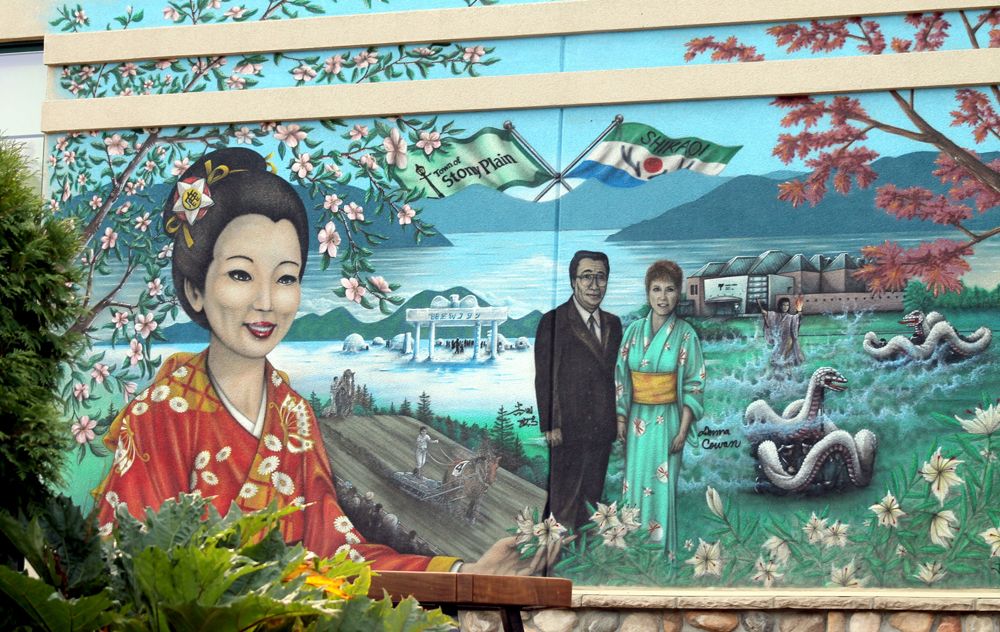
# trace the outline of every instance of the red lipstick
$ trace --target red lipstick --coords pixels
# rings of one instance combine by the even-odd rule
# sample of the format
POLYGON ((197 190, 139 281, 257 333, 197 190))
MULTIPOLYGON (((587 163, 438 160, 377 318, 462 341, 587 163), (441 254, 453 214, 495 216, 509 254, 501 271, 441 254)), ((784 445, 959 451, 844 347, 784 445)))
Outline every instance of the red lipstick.
POLYGON ((259 322, 247 323, 244 325, 253 336, 262 339, 268 338, 273 332, 276 327, 276 324, 264 321, 257 321, 259 322))

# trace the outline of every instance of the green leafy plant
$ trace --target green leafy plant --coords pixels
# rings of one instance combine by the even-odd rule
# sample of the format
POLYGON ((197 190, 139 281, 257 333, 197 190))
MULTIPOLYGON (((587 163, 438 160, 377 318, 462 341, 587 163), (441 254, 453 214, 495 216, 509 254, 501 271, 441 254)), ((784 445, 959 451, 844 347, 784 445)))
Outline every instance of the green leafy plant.
MULTIPOLYGON (((36 175, 21 151, 22 145, 12 140, 0 138, 0 271, 0 370, 0 477, 9 487, 0 499, 0 508, 14 514, 19 511, 32 512, 44 506, 50 494, 49 486, 59 483, 70 437, 61 414, 62 405, 55 393, 64 376, 64 363, 74 358, 80 349, 82 337, 63 334, 81 314, 70 287, 81 277, 75 259, 79 245, 76 231, 69 220, 56 220, 48 210, 35 187, 36 175)), ((0 556, 8 554, 6 543, 0 537, 0 556)))
POLYGON ((0 529, 13 540, 38 573, 37 579, 0 566, 0 591, 12 601, 4 606, 0 627, 24 629, 85 631, 98 630, 217 632, 284 629, 319 632, 352 632, 377 628, 385 632, 445 632, 453 622, 438 611, 424 611, 412 597, 394 606, 388 598, 378 601, 367 598, 372 573, 366 563, 354 563, 342 555, 333 560, 312 558, 301 545, 290 546, 283 541, 278 524, 282 517, 299 509, 270 507, 262 511, 245 514, 235 506, 223 517, 208 500, 197 494, 185 494, 164 503, 158 511, 148 509, 143 520, 134 519, 123 506, 118 510, 118 524, 109 541, 102 543, 94 513, 86 519, 67 497, 56 499, 36 518, 0 516, 0 529))

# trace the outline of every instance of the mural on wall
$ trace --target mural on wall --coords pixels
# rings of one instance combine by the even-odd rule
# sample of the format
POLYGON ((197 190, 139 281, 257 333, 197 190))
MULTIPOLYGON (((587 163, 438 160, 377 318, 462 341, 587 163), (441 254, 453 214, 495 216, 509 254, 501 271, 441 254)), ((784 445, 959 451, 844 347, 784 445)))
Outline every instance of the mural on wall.
MULTIPOLYGON (((327 555, 362 556, 383 568, 451 569, 544 572, 583 583, 700 586, 790 586, 995 587, 1000 541, 995 507, 998 356, 991 339, 1000 319, 1000 230, 991 210, 1000 202, 998 96, 995 86, 962 89, 366 119, 237 123, 226 126, 88 132, 50 136, 47 178, 52 208, 75 218, 83 232, 89 314, 76 328, 92 336, 92 351, 72 372, 64 392, 78 451, 73 497, 100 510, 102 528, 112 529, 114 510, 139 511, 181 491, 199 490, 219 505, 310 504, 283 524, 283 535, 327 555)), ((775 30, 778 45, 820 51, 856 40, 880 53, 877 23, 848 21, 775 30)), ((690 54, 752 59, 761 54, 720 34, 687 41, 690 54)), ((934 48, 946 32, 941 16, 912 19, 916 37, 895 49, 934 48)), ((997 12, 968 17, 966 34, 997 33, 997 12)))

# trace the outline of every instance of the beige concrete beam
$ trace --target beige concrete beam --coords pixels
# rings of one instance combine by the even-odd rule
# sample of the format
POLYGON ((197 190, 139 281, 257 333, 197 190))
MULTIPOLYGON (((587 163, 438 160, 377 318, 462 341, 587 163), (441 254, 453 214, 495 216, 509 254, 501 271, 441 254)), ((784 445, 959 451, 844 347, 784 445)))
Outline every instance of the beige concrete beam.
MULTIPOLYGON (((967 9, 977 10, 997 5, 969 0, 807 0, 716 0, 712 2, 691 2, 687 0, 566 0, 562 1, 356 15, 316 17, 270 21, 142 28, 126 31, 104 31, 76 34, 54 34, 46 37, 45 64, 62 65, 119 61, 303 50, 331 49, 432 42, 457 42, 575 34, 786 21, 967 9)), ((150 9, 145 20, 156 22, 161 18, 150 9)))
POLYGON ((1000 83, 1000 49, 977 50, 747 63, 430 80, 165 95, 46 101, 43 105, 42 128, 47 132, 279 120, 299 120, 494 110, 504 110, 753 97, 795 94, 847 93, 896 89, 972 86, 1000 83))
POLYGON ((40 40, 45 36, 46 22, 44 12, 40 7, 40 0, 0 0, 0 43, 9 43, 36 40, 40 40))

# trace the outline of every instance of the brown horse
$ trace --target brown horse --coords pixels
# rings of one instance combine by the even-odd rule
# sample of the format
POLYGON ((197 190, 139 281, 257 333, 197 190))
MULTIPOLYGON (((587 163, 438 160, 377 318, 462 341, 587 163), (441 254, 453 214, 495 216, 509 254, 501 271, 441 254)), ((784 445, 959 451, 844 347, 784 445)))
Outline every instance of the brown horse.
POLYGON ((459 488, 463 489, 464 494, 454 499, 464 498, 469 501, 464 517, 470 522, 475 522, 481 501, 494 480, 500 457, 494 455, 490 452, 479 454, 470 459, 455 462, 452 468, 446 471, 442 484, 442 489, 451 491, 459 488))

